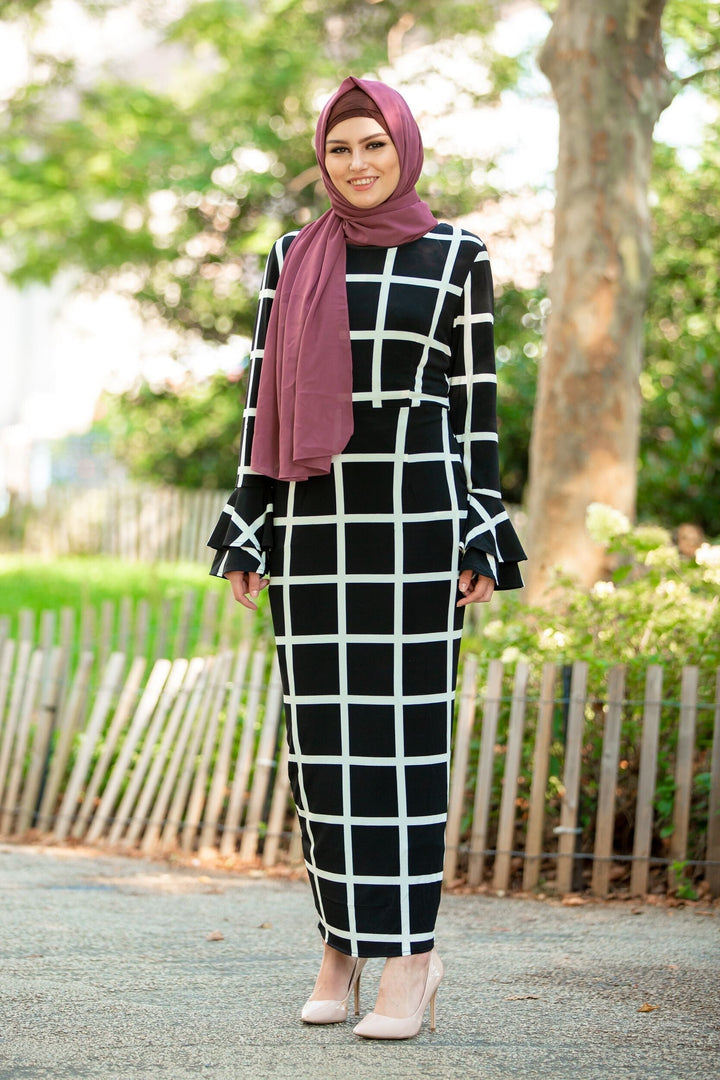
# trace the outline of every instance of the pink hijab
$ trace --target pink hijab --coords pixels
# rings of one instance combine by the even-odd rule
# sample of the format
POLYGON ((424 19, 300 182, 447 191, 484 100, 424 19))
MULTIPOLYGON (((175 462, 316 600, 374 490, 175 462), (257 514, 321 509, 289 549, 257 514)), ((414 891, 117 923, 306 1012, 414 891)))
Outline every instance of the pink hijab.
POLYGON ((419 239, 437 223, 427 204, 420 199, 414 189, 422 168, 423 151, 420 133, 409 107, 399 93, 383 83, 351 77, 346 78, 321 112, 316 130, 315 150, 332 208, 297 234, 284 260, 267 329, 259 388, 251 460, 253 471, 282 480, 301 480, 330 472, 332 456, 343 451, 352 434, 352 362, 345 274, 346 244, 393 247, 419 239), (336 190, 324 165, 328 121, 338 99, 356 86, 366 93, 380 109, 400 160, 400 180, 393 194, 379 206, 367 209, 355 207, 336 190))

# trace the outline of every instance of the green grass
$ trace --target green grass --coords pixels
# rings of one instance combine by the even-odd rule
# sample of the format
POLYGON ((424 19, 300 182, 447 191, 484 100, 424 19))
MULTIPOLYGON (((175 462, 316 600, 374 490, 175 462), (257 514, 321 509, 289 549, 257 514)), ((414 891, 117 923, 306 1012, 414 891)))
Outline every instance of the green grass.
POLYGON ((77 608, 86 604, 99 604, 105 601, 119 602, 123 597, 129 597, 135 602, 144 598, 154 606, 169 598, 173 599, 190 589, 200 592, 228 587, 210 576, 207 568, 195 563, 147 563, 123 561, 107 556, 76 556, 46 560, 26 555, 0 555, 0 614, 13 615, 23 608, 56 610, 65 606, 77 608))
MULTIPOLYGON (((229 584, 210 577, 207 567, 193 563, 143 563, 102 556, 77 556, 45 560, 25 555, 0 555, 0 617, 9 619, 9 635, 16 638, 21 632, 21 610, 33 611, 34 639, 38 641, 41 611, 58 612, 64 608, 74 609, 75 615, 71 649, 73 665, 82 646, 104 656, 113 649, 150 658, 158 656, 189 656, 216 650, 222 641, 232 648, 249 630, 253 635, 269 632, 269 616, 266 595, 261 596, 261 611, 256 619, 230 601, 229 584), (148 602, 146 631, 140 631, 140 601, 148 602), (204 602, 211 600, 213 593, 218 602, 214 614, 205 616, 204 602), (102 612, 109 603, 113 612, 102 612), (126 609, 124 618, 121 612, 121 601, 126 609)), ((53 638, 58 634, 57 613, 53 638)))

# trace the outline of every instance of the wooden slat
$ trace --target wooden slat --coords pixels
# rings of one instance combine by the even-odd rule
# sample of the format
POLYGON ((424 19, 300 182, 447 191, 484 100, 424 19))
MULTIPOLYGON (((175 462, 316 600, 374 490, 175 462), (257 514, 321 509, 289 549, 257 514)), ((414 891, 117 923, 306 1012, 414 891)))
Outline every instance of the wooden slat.
MULTIPOLYGON (((4 745, 8 730, 6 722, 5 710, 12 682, 13 662, 16 650, 16 642, 12 639, 5 639, 0 650, 0 732, 2 736, 0 740, 0 763, 4 760, 4 745)), ((0 764, 0 805, 2 793, 3 781, 6 769, 0 764)))
POLYGON ((82 651, 91 651, 95 654, 98 650, 98 644, 96 632, 96 613, 94 607, 87 604, 81 608, 80 639, 80 643, 82 651))
POLYGON ((572 669, 563 776, 563 790, 559 833, 556 887, 561 895, 570 892, 572 887, 573 859, 576 844, 581 768, 581 757, 587 687, 588 663, 583 661, 574 663, 572 669))
POLYGON ((298 865, 304 863, 304 858, 302 844, 302 837, 300 821, 296 812, 294 816, 288 852, 288 861, 290 865, 298 865))
POLYGON ((217 629, 220 595, 218 590, 212 589, 206 591, 203 601, 201 619, 201 626, 200 639, 197 646, 197 651, 201 653, 212 651, 215 641, 217 629))
POLYGON ((177 838, 182 824, 201 742, 218 682, 218 667, 217 658, 212 658, 212 665, 209 669, 208 676, 199 705, 180 770, 168 816, 162 832, 160 844, 163 851, 171 850, 177 846, 177 838))
POLYGON ((0 834, 9 834, 17 831, 18 807, 24 769, 26 751, 30 740, 31 726, 41 689, 41 678, 44 655, 41 649, 35 649, 31 658, 24 690, 9 773, 5 799, 5 808, 0 825, 0 834))
POLYGON ((20 640, 17 650, 14 641, 7 642, 3 657, 8 683, 11 687, 8 711, 3 725, 2 740, 0 744, 0 834, 2 830, 3 811, 8 812, 12 809, 6 796, 13 744, 21 710, 23 693, 32 652, 32 643, 28 640, 20 640), (17 657, 13 674, 12 665, 16 650, 17 657))
POLYGON ((41 786, 46 767, 51 736, 53 731, 60 691, 59 674, 63 659, 62 651, 59 647, 51 648, 50 662, 44 672, 45 678, 41 682, 39 704, 37 711, 29 764, 24 784, 15 831, 21 835, 34 826, 41 786))
POLYGON ((511 866, 511 852, 514 848, 514 839, 518 778, 521 765, 527 688, 529 673, 528 663, 518 660, 516 667, 507 742, 496 848, 497 849, 493 869, 493 888, 497 891, 506 891, 509 885, 511 866))
POLYGON ((81 790, 90 766, 97 742, 121 680, 125 661, 124 654, 113 653, 104 669, 101 682, 89 720, 81 741, 68 784, 65 790, 60 808, 57 815, 53 832, 56 840, 64 840, 67 836, 72 824, 81 790))
POLYGON ((85 787, 82 802, 77 811, 71 834, 76 839, 80 839, 84 836, 95 808, 98 793, 108 774, 109 768, 122 733, 136 705, 146 665, 145 658, 135 658, 132 663, 125 682, 122 687, 107 733, 103 734, 101 751, 97 758, 91 777, 85 787))
POLYGON ((197 598, 195 590, 186 590, 183 594, 177 623, 177 627, 174 645, 174 656, 183 656, 187 654, 191 628, 194 622, 194 615, 197 598))
POLYGON ((255 739, 255 727, 263 688, 267 651, 267 643, 262 639, 257 643, 252 662, 250 679, 240 741, 237 754, 224 831, 220 843, 220 855, 229 856, 236 850, 237 836, 247 796, 247 787, 252 765, 253 750, 255 739))
MULTIPOLYGON (((696 666, 683 667, 681 685, 681 699, 675 767, 675 787, 673 813, 673 832, 670 839, 669 856, 674 862, 683 862, 687 857, 687 845, 693 781, 693 766, 699 670, 696 666)), ((668 873, 668 885, 672 890, 676 884, 676 876, 671 867, 668 873)))
POLYGON ((274 656, 265 705, 265 714, 257 753, 254 764, 253 780, 245 825, 240 846, 239 857, 241 861, 250 861, 256 857, 262 814, 271 774, 276 764, 276 751, 278 739, 278 725, 282 709, 282 690, 277 655, 274 656))
POLYGON ((136 654, 143 656, 147 653, 148 647, 150 616, 150 607, 147 599, 142 599, 137 603, 134 633, 134 650, 136 654))
POLYGON ((662 700, 663 668, 658 665, 650 665, 646 672, 644 699, 643 724, 635 815, 635 821, 630 891, 633 896, 643 895, 648 891, 649 857, 651 852, 658 750, 662 700))
POLYGON ((708 866, 706 877, 713 897, 720 896, 720 668, 716 677, 713 744, 711 762, 711 773, 708 814, 708 828, 706 858, 708 862, 718 864, 708 866))
POLYGON ((480 885, 483 876, 488 837, 488 827, 496 738, 502 691, 503 668, 502 661, 493 659, 489 663, 484 701, 481 740, 477 774, 470 846, 468 873, 468 881, 470 885, 480 885))
MULTIPOLYGON (((113 648, 115 627, 116 605, 110 600, 103 600, 100 606, 100 620, 99 639, 96 645, 100 665, 104 667, 108 657, 113 648)), ((127 655, 127 650, 118 643, 118 648, 113 650, 127 655)))
POLYGON ((21 608, 18 614, 19 632, 19 639, 22 641, 28 641, 34 644, 35 636, 35 612, 27 608, 21 608))
POLYGON ((617 666, 610 671, 608 679, 608 699, 605 718, 602 753, 600 767, 600 780, 596 818, 593 872, 591 888, 594 894, 603 897, 608 896, 615 821, 615 809, 622 717, 625 688, 625 666, 617 666))
POLYGON ((283 737, 275 780, 263 849, 262 862, 263 867, 270 868, 277 864, 279 847, 288 808, 290 788, 288 770, 289 748, 287 739, 283 737))
POLYGON ((150 722, 143 736, 142 748, 134 763, 128 782, 108 833, 108 843, 113 844, 119 843, 128 824, 133 826, 133 832, 127 842, 131 842, 137 834, 135 830, 136 824, 138 833, 144 824, 142 820, 132 821, 132 810, 156 750, 164 722, 174 702, 187 670, 188 660, 178 659, 172 663, 150 722))
POLYGON ((230 772, 232 750, 235 739, 238 713, 250 654, 250 641, 246 640, 239 647, 233 672, 231 690, 226 710, 226 714, 219 752, 212 771, 212 779, 205 810, 203 827, 199 843, 199 853, 201 857, 208 857, 217 847, 216 835, 224 801, 228 792, 228 780, 230 772))
POLYGON ((141 850, 149 854, 161 845, 161 833, 168 823, 166 817, 173 793, 200 706, 204 697, 212 666, 212 659, 193 658, 188 669, 188 696, 182 695, 178 702, 178 713, 173 712, 171 720, 182 721, 178 736, 172 740, 172 756, 165 770, 159 790, 148 816, 148 822, 141 841, 141 850))
POLYGON ((190 697, 203 666, 202 662, 196 658, 192 661, 180 660, 174 663, 186 666, 184 678, 174 697, 173 707, 156 753, 153 759, 151 768, 124 838, 124 843, 128 845, 136 844, 141 832, 152 824, 150 808, 158 793, 176 738, 178 729, 190 697))
POLYGON ((543 666, 533 757, 532 775, 526 836, 525 857, 523 872, 523 890, 528 891, 534 889, 538 884, 543 844, 545 810, 553 716, 555 707, 554 693, 557 676, 557 665, 547 661, 543 666))
POLYGON ((446 834, 446 852, 444 874, 444 880, 447 885, 456 878, 463 808, 467 783, 467 771, 471 738, 474 725, 477 693, 477 658, 472 655, 466 655, 463 665, 462 681, 452 754, 452 765, 446 834))
POLYGON ((114 813, 119 792, 127 775, 130 762, 155 710, 171 668, 170 661, 161 659, 155 662, 115 762, 109 776, 100 801, 94 813, 87 834, 87 842, 92 843, 99 839, 114 813))
POLYGON ((208 779, 217 741, 219 721, 227 691, 232 661, 232 652, 226 651, 217 658, 217 680, 214 694, 211 698, 201 751, 196 767, 194 780, 187 807, 184 825, 181 836, 181 849, 185 852, 189 852, 193 849, 208 791, 208 779))
POLYGON ((65 700, 58 719, 58 738, 54 748, 38 814, 37 828, 42 831, 49 831, 54 823, 54 812, 71 752, 73 740, 81 722, 82 710, 85 704, 90 674, 94 660, 94 654, 87 652, 81 654, 69 694, 65 700))

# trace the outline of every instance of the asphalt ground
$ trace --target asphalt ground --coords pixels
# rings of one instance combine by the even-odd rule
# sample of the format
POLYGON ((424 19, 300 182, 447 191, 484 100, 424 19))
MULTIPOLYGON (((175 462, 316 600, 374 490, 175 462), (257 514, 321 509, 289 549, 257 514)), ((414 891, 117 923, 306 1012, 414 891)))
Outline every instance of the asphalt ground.
MULTIPOLYGON (((707 904, 681 908, 616 902, 567 906, 555 901, 450 894, 443 898, 436 940, 447 971, 437 997, 437 1030, 403 1043, 365 1042, 352 1034, 352 1023, 312 1028, 299 1021, 300 1008, 311 989, 321 952, 309 888, 303 881, 244 875, 75 849, 0 844, 0 1080, 96 1078, 100 1080, 182 1080, 186 1078, 308 1080, 701 1080, 720 1079, 720 907, 707 904)), ((372 1008, 382 964, 371 960, 362 979, 361 1012, 372 1008)))

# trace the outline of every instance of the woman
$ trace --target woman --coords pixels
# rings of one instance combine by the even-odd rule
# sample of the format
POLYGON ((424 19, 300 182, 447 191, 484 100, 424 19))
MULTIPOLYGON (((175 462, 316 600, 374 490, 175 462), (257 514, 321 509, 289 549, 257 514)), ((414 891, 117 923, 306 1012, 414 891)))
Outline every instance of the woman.
POLYGON ((434 1028, 434 997, 444 969, 434 949, 434 928, 441 893, 453 700, 463 614, 467 604, 488 601, 495 590, 522 586, 517 563, 525 557, 500 500, 497 449, 491 277, 486 248, 476 236, 436 220, 414 190, 423 161, 421 134, 403 97, 382 83, 347 77, 319 116, 314 146, 332 208, 317 221, 276 241, 268 259, 259 302, 236 488, 211 538, 214 575, 229 577, 235 598, 249 608, 267 583, 283 681, 292 791, 300 819, 305 859, 325 945, 320 973, 301 1017, 310 1024, 345 1021, 349 997, 368 957, 386 958, 375 1009, 353 1030, 368 1038, 408 1038, 418 1033, 428 1002, 434 1028))

